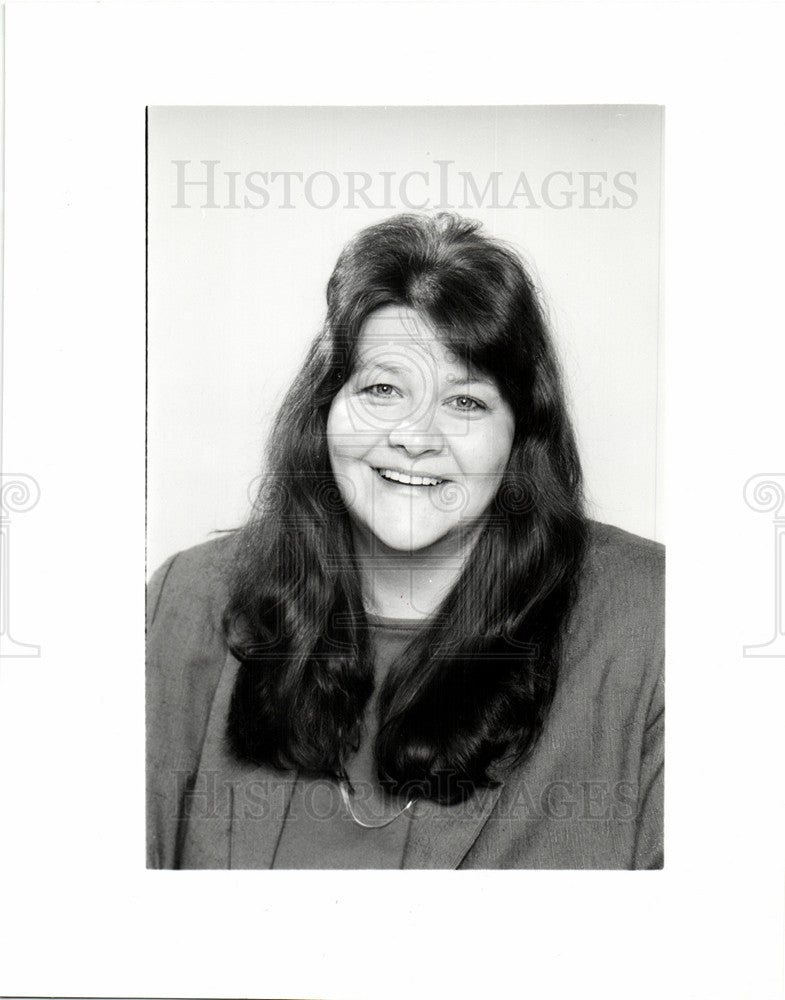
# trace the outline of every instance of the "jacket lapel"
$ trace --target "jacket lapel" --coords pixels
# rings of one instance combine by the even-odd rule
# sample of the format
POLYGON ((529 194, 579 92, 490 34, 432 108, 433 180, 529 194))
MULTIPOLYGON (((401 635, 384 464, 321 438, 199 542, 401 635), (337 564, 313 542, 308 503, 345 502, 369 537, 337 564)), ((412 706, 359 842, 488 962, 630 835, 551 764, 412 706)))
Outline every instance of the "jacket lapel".
POLYGON ((403 860, 403 869, 456 869, 474 843, 488 819, 502 791, 502 785, 495 788, 479 789, 467 802, 454 806, 441 806, 432 802, 418 802, 412 821, 403 860))
POLYGON ((187 869, 270 869, 291 799, 297 773, 278 771, 268 766, 258 766, 236 760, 228 749, 225 735, 230 701, 240 663, 229 653, 211 706, 202 753, 194 786, 186 799, 184 826, 180 867, 187 869))

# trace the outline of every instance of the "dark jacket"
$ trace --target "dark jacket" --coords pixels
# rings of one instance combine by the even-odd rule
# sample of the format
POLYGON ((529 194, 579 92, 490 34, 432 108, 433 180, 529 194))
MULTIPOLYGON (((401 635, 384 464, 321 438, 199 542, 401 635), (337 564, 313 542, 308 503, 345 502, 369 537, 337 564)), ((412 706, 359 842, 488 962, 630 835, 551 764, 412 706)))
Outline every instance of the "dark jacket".
MULTIPOLYGON (((449 807, 421 801, 415 807, 403 860, 403 868, 643 869, 663 867, 663 651, 664 553, 661 545, 596 522, 565 644, 557 694, 541 738, 527 762, 510 773, 501 787, 477 793, 467 804, 449 807)), ((296 774, 239 762, 228 752, 225 735, 226 717, 238 663, 228 651, 221 629, 233 543, 231 535, 171 556, 155 573, 149 585, 147 697, 148 795, 148 868, 271 868, 296 774)))

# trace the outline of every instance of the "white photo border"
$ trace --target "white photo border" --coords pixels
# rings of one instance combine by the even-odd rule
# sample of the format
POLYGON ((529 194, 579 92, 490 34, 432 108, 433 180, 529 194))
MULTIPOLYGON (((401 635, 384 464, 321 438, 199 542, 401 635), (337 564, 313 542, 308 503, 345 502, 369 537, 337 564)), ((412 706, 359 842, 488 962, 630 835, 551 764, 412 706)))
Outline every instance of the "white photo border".
POLYGON ((32 476, 41 498, 15 525, 10 605, 16 639, 40 646, 40 656, 0 659, 0 757, 4 767, 2 992, 10 995, 354 997, 510 995, 659 998, 668 995, 724 1000, 782 997, 785 812, 783 794, 785 659, 744 657, 743 647, 767 639, 774 593, 770 518, 744 503, 744 486, 756 473, 783 473, 781 402, 783 351, 779 310, 784 220, 776 165, 783 162, 779 60, 785 13, 781 3, 322 3, 19 4, 5 11, 5 245, 3 471, 32 476), (143 684, 144 478, 144 110, 147 105, 316 104, 658 104, 666 107, 663 285, 666 350, 666 539, 668 546, 666 869, 662 872, 165 873, 143 869, 143 684))

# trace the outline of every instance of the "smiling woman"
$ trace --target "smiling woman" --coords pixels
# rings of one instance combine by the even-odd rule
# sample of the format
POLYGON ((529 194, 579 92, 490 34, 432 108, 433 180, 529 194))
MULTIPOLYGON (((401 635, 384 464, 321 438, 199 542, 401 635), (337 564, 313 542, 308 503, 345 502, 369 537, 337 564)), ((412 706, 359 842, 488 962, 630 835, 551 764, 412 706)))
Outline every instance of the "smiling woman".
POLYGON ((342 252, 328 285, 326 322, 283 404, 268 445, 267 470, 253 517, 237 533, 172 557, 155 575, 150 586, 148 685, 148 842, 150 867, 187 868, 641 868, 662 866, 662 550, 654 543, 585 519, 580 468, 555 354, 533 286, 516 253, 460 216, 396 216, 359 233, 342 252))
MULTIPOLYGON (((442 344, 433 328, 408 306, 386 305, 372 312, 364 323, 358 345, 357 367, 333 401, 326 426, 331 468, 353 523, 355 553, 360 557, 373 547, 428 554, 434 574, 446 559, 454 560, 469 550, 467 535, 476 535, 478 521, 496 495, 510 455, 514 432, 514 412, 493 381, 470 373, 466 361, 442 344), (459 385, 472 395, 455 393, 459 385)), ((416 617, 431 610, 417 595, 407 593, 405 605, 399 601, 376 608, 382 612, 416 617)))

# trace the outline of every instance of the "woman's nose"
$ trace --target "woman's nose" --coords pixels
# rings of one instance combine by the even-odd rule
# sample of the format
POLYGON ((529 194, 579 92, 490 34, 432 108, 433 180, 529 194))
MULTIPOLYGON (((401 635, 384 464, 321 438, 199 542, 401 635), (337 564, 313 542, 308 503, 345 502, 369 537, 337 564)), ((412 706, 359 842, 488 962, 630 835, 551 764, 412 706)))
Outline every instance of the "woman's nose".
POLYGON ((439 453, 445 448, 445 438, 433 413, 429 408, 427 412, 420 414, 416 420, 410 419, 402 421, 390 430, 388 439, 391 446, 401 447, 414 456, 429 453, 439 453))

